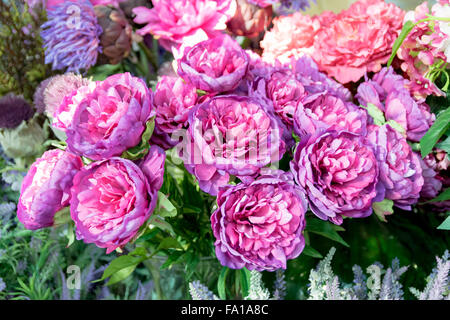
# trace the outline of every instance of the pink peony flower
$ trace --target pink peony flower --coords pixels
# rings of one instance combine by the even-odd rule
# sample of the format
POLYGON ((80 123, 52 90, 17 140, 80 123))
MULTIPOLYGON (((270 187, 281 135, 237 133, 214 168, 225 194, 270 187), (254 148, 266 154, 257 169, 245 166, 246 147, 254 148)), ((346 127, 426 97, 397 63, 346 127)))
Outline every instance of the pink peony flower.
POLYGON ((298 58, 306 54, 310 55, 313 54, 314 38, 317 33, 321 28, 320 23, 317 17, 310 17, 299 12, 296 12, 287 16, 281 16, 273 19, 273 28, 265 33, 264 37, 260 44, 264 51, 262 56, 265 61, 272 63, 278 60, 282 63, 289 63, 292 58, 298 58))
POLYGON ((64 132, 68 129, 73 120, 74 115, 78 105, 83 102, 83 101, 88 95, 93 93, 97 86, 97 82, 91 82, 86 85, 81 86, 75 89, 70 93, 66 94, 61 100, 60 104, 55 110, 52 115, 53 119, 52 126, 59 129, 64 132))
POLYGON ((79 102, 71 106, 61 105, 64 110, 74 110, 72 120, 66 130, 68 147, 71 152, 95 160, 101 160, 120 155, 128 149, 137 145, 141 142, 141 137, 146 128, 147 121, 154 115, 153 98, 153 93, 141 79, 132 76, 128 73, 111 75, 106 80, 96 83, 95 88, 90 92, 83 92, 79 102))
POLYGON ((178 74, 187 82, 193 85, 198 89, 211 93, 216 93, 234 90, 247 73, 249 59, 245 51, 243 51, 237 42, 227 35, 223 35, 204 41, 185 51, 183 56, 178 62, 178 74))
POLYGON ((183 145, 182 155, 186 168, 198 178, 200 187, 204 191, 216 196, 218 188, 228 182, 228 175, 245 176, 256 174, 261 168, 273 162, 280 160, 285 151, 285 143, 281 138, 283 134, 283 130, 275 119, 267 112, 268 106, 264 105, 264 100, 253 98, 229 95, 215 97, 197 106, 191 111, 189 119, 189 127, 187 141, 183 145))
POLYGON ((189 111, 197 104, 197 95, 196 88, 192 85, 184 82, 181 78, 173 77, 163 76, 158 83, 154 95, 154 104, 156 108, 155 129, 151 141, 165 149, 169 149, 175 146, 180 141, 175 141, 171 139, 171 134, 179 130, 187 127, 188 117, 189 111))
POLYGON ((252 182, 230 185, 220 189, 217 199, 218 208, 211 216, 212 227, 215 238, 216 255, 222 265, 236 270, 245 267, 250 270, 266 271, 274 271, 278 269, 286 269, 287 260, 298 257, 306 244, 302 234, 305 227, 305 213, 307 209, 307 202, 301 191, 294 183, 292 174, 279 171, 274 172, 265 172, 257 179, 252 182))
POLYGON ((399 8, 382 0, 359 0, 351 5, 349 9, 343 11, 332 19, 328 16, 321 20, 321 26, 314 41, 314 53, 313 57, 318 64, 321 70, 326 72, 331 77, 342 83, 357 82, 367 72, 378 72, 388 60, 392 51, 392 46, 401 31, 404 12, 399 8))
POLYGON ((302 139, 295 151, 293 159, 290 164, 297 183, 304 191, 308 198, 311 211, 319 218, 325 220, 329 219, 336 224, 341 224, 344 217, 360 218, 369 216, 372 212, 372 203, 384 200, 384 186, 378 182, 379 168, 374 148, 363 136, 344 131, 319 131, 308 139, 302 139))
POLYGON ((70 153, 55 149, 44 153, 41 158, 38 159, 33 163, 23 181, 21 189, 21 194, 19 199, 17 212, 18 218, 24 225, 28 229, 34 230, 47 227, 52 226, 54 222, 54 214, 69 204, 70 196, 70 191, 74 175, 80 170, 83 165, 81 158, 70 153))
MULTIPOLYGON (((410 32, 397 53, 398 58, 403 61, 401 65, 402 70, 406 72, 411 81, 409 84, 409 88, 412 94, 418 99, 424 99, 430 95, 442 96, 445 95, 434 83, 428 76, 429 72, 438 64, 447 62, 447 58, 445 54, 445 50, 442 50, 445 41, 448 41, 448 36, 441 31, 441 24, 433 21, 427 21, 419 24, 410 32)), ((426 18, 430 11, 428 8, 428 3, 424 2, 413 11, 408 12, 405 17, 404 22, 411 21, 415 23, 426 18)), ((442 6, 437 4, 433 7, 432 14, 437 14, 436 10, 442 6)))
POLYGON ((325 91, 322 93, 311 95, 298 102, 294 117, 294 131, 299 137, 303 137, 315 134, 318 129, 327 129, 339 131, 343 130, 363 135, 366 134, 367 112, 350 102, 334 96, 325 91))
POLYGON ((396 206, 405 210, 411 210, 411 205, 417 203, 424 181, 422 173, 422 169, 419 156, 413 152, 405 137, 400 133, 388 125, 381 126, 371 125, 369 128, 368 138, 373 144, 376 149, 376 155, 379 162, 380 172, 380 180, 383 184, 386 190, 385 197, 387 199, 393 200, 396 206))
POLYGON ((236 10, 236 2, 233 0, 219 0, 215 1, 209 0, 152 0, 154 8, 150 9, 143 7, 134 8, 133 12, 136 16, 134 22, 147 25, 136 32, 141 35, 150 34, 156 37, 164 48, 170 51, 173 46, 176 50, 181 44, 188 42, 191 46, 203 40, 217 36, 221 31, 226 29, 226 23, 234 14, 236 10))
POLYGON ((294 124, 294 114, 298 103, 307 96, 307 94, 301 82, 297 80, 294 73, 288 68, 275 68, 268 79, 261 78, 258 83, 258 93, 267 98, 272 102, 276 115, 279 116, 284 123, 288 128, 292 128, 294 124))
POLYGON ((74 178, 74 182, 71 191, 72 198, 70 202, 71 208, 71 215, 76 227, 76 235, 78 240, 82 239, 87 243, 94 243, 99 247, 107 249, 107 253, 124 246, 136 235, 140 227, 145 223, 152 213, 156 205, 158 190, 162 184, 165 154, 156 147, 152 147, 147 157, 139 166, 129 160, 115 157, 92 164, 82 169, 74 178))
POLYGON ((373 80, 368 80, 360 85, 356 97, 362 105, 366 106, 370 103, 374 105, 384 112, 384 115, 387 121, 391 120, 395 121, 404 128, 409 140, 415 141, 419 141, 428 130, 435 120, 435 116, 431 113, 428 105, 422 101, 417 102, 410 94, 406 87, 409 82, 393 72, 393 68, 383 68, 378 74, 374 75, 373 80))

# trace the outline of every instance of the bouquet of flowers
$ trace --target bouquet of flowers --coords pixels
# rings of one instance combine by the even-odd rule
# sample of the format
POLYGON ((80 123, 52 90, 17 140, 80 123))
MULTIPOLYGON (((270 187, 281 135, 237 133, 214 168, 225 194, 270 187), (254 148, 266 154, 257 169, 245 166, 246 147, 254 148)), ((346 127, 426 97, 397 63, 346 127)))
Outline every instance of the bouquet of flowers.
MULTIPOLYGON (((345 220, 364 219, 375 214, 382 222, 401 212, 426 212, 441 219, 441 229, 450 229, 450 158, 450 107, 448 97, 450 82, 450 1, 438 0, 434 5, 424 2, 411 12, 381 0, 357 0, 340 12, 326 11, 313 16, 305 13, 315 2, 307 0, 155 0, 151 1, 109 0, 28 1, 21 8, 30 20, 21 29, 28 41, 39 41, 40 73, 34 72, 32 94, 24 95, 20 70, 2 68, 10 93, 0 99, 0 143, 12 163, 8 170, 24 171, 16 217, 28 229, 61 228, 71 245, 75 238, 105 249, 107 254, 117 255, 101 276, 112 284, 127 278, 141 262, 154 269, 154 260, 162 259, 162 269, 182 264, 189 280, 204 259, 218 261, 223 268, 218 280, 219 296, 225 297, 224 285, 229 269, 240 269, 243 284, 260 272, 287 270, 289 261, 304 255, 320 258, 311 232, 347 245, 338 233, 345 220)), ((242 298, 250 293, 242 284, 242 298)), ((0 52, 7 57, 9 49, 0 47, 0 52)))

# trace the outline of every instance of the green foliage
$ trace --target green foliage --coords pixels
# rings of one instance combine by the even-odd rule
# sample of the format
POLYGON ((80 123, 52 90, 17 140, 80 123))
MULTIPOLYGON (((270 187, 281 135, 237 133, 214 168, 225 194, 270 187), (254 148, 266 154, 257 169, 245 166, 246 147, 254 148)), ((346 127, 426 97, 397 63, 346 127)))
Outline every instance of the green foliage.
POLYGON ((436 144, 439 140, 450 127, 450 106, 447 109, 439 113, 436 120, 432 126, 423 137, 420 142, 421 154, 423 158, 430 153, 436 144))
POLYGON ((49 66, 45 65, 44 60, 44 52, 42 48, 42 40, 39 34, 40 25, 45 21, 45 14, 41 10, 30 14, 27 5, 22 2, 16 1, 0 1, 0 96, 12 91, 18 95, 22 95, 31 102, 35 89, 43 79, 47 78, 51 73, 49 66))

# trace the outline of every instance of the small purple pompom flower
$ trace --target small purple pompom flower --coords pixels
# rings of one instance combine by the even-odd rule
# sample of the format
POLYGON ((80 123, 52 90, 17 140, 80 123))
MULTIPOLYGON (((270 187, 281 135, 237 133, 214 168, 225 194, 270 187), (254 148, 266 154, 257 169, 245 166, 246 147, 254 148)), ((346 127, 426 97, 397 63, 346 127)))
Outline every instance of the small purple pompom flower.
POLYGON ((41 34, 44 42, 45 54, 45 63, 52 63, 52 70, 65 70, 79 73, 81 69, 85 71, 96 64, 98 54, 101 50, 99 37, 102 32, 101 28, 97 23, 97 18, 92 4, 87 0, 81 0, 76 2, 65 1, 57 5, 47 12, 48 21, 43 24, 41 34))
POLYGON ((34 115, 34 111, 28 103, 21 97, 17 96, 13 94, 9 94, 5 96, 0 98, 0 129, 13 129, 19 126, 23 121, 27 121, 34 115))

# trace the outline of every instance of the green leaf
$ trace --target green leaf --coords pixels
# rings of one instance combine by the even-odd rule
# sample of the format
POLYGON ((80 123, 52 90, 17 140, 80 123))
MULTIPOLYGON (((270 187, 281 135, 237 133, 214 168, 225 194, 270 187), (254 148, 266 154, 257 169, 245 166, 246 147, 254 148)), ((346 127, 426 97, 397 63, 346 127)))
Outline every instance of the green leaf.
POLYGON ((154 226, 164 231, 166 231, 170 233, 170 234, 174 236, 176 235, 171 225, 171 224, 164 220, 164 218, 159 216, 160 215, 153 214, 151 218, 150 225, 153 226, 154 226))
POLYGON ((389 58, 387 66, 390 67, 399 49, 409 33, 410 33, 415 26, 415 25, 412 21, 408 20, 408 22, 407 20, 403 26, 403 27, 399 36, 394 43, 391 56, 389 58))
POLYGON ((107 285, 112 285, 121 281, 125 279, 133 273, 137 266, 137 264, 135 264, 128 267, 122 269, 118 271, 112 275, 107 283, 107 285))
POLYGON ((249 295, 250 281, 251 274, 249 270, 248 269, 244 267, 245 268, 240 269, 240 280, 242 292, 242 297, 246 297, 249 295))
POLYGON ((423 137, 420 142, 421 154, 423 158, 428 155, 441 137, 446 131, 450 126, 450 107, 440 113, 439 114, 431 128, 428 131, 423 137))
POLYGON ((437 229, 442 230, 450 230, 450 216, 448 216, 444 222, 440 225, 437 228, 437 229))
POLYGON ((336 231, 336 227, 331 223, 327 221, 321 220, 317 218, 313 217, 314 218, 308 218, 306 223, 306 227, 305 230, 314 233, 318 234, 324 237, 328 238, 341 244, 347 247, 349 247, 349 246, 336 231))
POLYGON ((123 152, 124 153, 120 156, 123 158, 132 160, 136 160, 142 158, 146 156, 148 152, 150 147, 149 142, 154 130, 155 124, 155 119, 153 116, 146 124, 146 128, 142 135, 141 141, 138 145, 123 152))
MULTIPOLYGON (((94 281, 92 282, 97 282, 102 281, 123 269, 126 269, 131 267, 134 266, 134 268, 140 263, 146 259, 146 257, 139 257, 128 255, 123 255, 113 260, 105 270, 102 276, 99 280, 94 281)), ((128 271, 130 270, 129 268, 128 271)))
POLYGON ((226 267, 223 267, 219 276, 217 285, 219 298, 223 300, 226 300, 226 278, 228 274, 230 269, 226 267))
POLYGON ((54 226, 57 227, 68 223, 72 221, 70 214, 70 207, 65 207, 59 211, 55 213, 54 218, 54 226))
POLYGON ((390 120, 385 123, 388 124, 394 129, 399 132, 403 135, 406 136, 406 131, 399 123, 394 120, 390 120))
POLYGON ((166 237, 168 238, 165 238, 161 241, 156 250, 157 252, 165 249, 169 249, 173 248, 178 249, 182 249, 182 247, 176 239, 170 237, 166 237))
POLYGON ((73 243, 75 239, 74 225, 75 224, 71 223, 67 225, 67 236, 68 242, 66 246, 66 248, 70 247, 73 243))
POLYGON ((168 268, 172 265, 176 263, 185 253, 181 251, 173 251, 168 257, 166 261, 164 263, 160 268, 162 270, 168 268))
POLYGON ((302 254, 315 258, 317 258, 322 259, 323 257, 319 252, 311 247, 312 246, 306 245, 303 251, 302 250, 302 254))
POLYGON ((159 216, 164 218, 167 217, 174 217, 177 215, 177 211, 176 207, 175 207, 164 193, 160 192, 158 192, 158 197, 157 212, 159 216))
POLYGON ((447 158, 449 153, 450 155, 450 136, 448 136, 445 140, 437 144, 436 147, 437 148, 444 150, 447 154, 447 158))
POLYGON ((427 202, 438 202, 450 200, 450 188, 447 188, 435 198, 427 202))
POLYGON ((393 201, 388 199, 384 199, 383 201, 379 202, 375 202, 371 205, 375 213, 380 220, 384 222, 388 222, 387 221, 385 217, 386 215, 390 215, 394 213, 394 211, 393 207, 394 203, 393 201))
POLYGON ((369 103, 368 102, 367 107, 365 107, 361 105, 361 107, 367 110, 369 115, 373 118, 374 122, 374 124, 379 125, 384 125, 386 122, 384 115, 384 113, 376 106, 373 104, 369 103))

